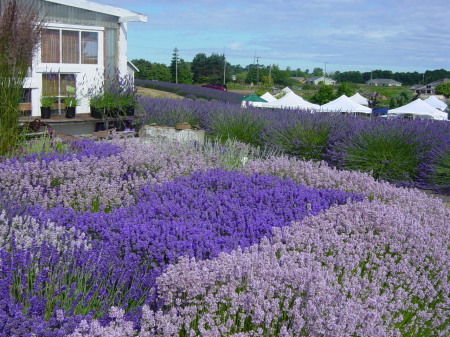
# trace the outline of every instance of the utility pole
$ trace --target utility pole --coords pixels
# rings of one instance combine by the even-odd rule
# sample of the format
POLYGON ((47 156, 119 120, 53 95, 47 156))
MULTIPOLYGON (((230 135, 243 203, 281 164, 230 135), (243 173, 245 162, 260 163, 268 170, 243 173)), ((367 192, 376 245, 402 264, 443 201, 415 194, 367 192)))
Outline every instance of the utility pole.
POLYGON ((224 68, 223 81, 224 86, 226 83, 226 58, 224 54, 224 68))
POLYGON ((329 62, 324 62, 324 84, 326 84, 326 66, 328 63, 329 62))
POLYGON ((271 83, 271 78, 272 64, 270 64, 269 73, 269 82, 271 85, 272 81, 271 83))
POLYGON ((175 47, 173 55, 175 63, 175 71, 176 83, 178 83, 178 58, 179 56, 178 51, 180 51, 176 48, 175 47))
POLYGON ((256 56, 255 56, 257 64, 257 85, 259 85, 259 59, 262 57, 256 56))

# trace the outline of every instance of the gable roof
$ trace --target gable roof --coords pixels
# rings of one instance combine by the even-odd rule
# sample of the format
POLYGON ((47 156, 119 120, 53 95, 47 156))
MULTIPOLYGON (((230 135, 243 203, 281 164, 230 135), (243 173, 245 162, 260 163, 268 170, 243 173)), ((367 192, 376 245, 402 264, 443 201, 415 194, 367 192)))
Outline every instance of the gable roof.
POLYGON ((444 79, 437 80, 429 83, 425 85, 419 85, 414 89, 425 89, 434 88, 439 84, 443 83, 447 83, 450 82, 450 79, 448 78, 442 78, 444 79))
POLYGON ((42 0, 44 1, 58 4, 73 7, 101 13, 119 17, 118 22, 129 22, 133 21, 142 22, 147 22, 147 15, 141 13, 135 12, 120 8, 102 4, 90 1, 84 0, 42 0))
POLYGON ((366 82, 367 83, 371 83, 388 84, 400 84, 401 86, 401 82, 399 82, 395 80, 391 79, 380 79, 376 78, 378 79, 371 79, 366 82))

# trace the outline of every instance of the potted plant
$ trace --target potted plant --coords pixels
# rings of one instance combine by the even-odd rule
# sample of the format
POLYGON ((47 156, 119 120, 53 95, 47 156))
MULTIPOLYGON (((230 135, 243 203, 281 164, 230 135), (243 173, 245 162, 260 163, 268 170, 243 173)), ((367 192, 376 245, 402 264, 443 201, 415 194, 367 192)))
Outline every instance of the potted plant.
POLYGON ((90 105, 90 114, 93 118, 102 119, 103 119, 104 116, 105 104, 103 95, 99 94, 98 95, 92 96, 89 101, 90 105))
POLYGON ((51 109, 54 103, 55 103, 55 99, 54 97, 42 96, 40 101, 41 107, 41 118, 44 119, 49 119, 51 116, 51 109))
POLYGON ((66 112, 65 117, 68 118, 73 118, 75 117, 76 107, 79 103, 79 100, 74 97, 67 97, 63 99, 66 108, 66 112))

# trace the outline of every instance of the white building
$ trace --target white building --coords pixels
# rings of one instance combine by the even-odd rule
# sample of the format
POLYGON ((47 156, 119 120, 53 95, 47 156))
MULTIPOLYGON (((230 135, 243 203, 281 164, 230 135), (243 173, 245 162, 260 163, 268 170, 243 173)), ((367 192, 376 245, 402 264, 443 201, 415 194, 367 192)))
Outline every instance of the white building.
POLYGON ((98 86, 103 83, 104 75, 111 76, 117 71, 122 77, 129 73, 129 65, 127 61, 127 26, 129 22, 147 22, 147 16, 136 12, 84 0, 37 0, 41 15, 46 21, 45 28, 42 33, 41 44, 35 57, 28 77, 25 81, 24 87, 31 104, 32 116, 40 116, 40 97, 45 96, 56 97, 59 101, 67 95, 67 89, 76 88, 77 97, 81 98, 80 104, 77 108, 77 113, 89 113, 88 88, 98 86))
POLYGON ((308 78, 305 83, 310 84, 319 85, 317 84, 334 85, 336 84, 336 81, 330 78, 322 76, 315 76, 308 78))

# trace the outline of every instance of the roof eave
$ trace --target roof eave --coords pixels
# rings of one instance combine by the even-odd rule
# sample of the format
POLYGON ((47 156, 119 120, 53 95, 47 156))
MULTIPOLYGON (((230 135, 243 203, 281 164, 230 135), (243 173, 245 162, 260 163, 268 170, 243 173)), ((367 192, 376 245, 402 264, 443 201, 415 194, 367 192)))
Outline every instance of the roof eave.
POLYGON ((83 9, 91 11, 98 12, 114 16, 119 17, 119 22, 147 22, 147 15, 141 13, 135 12, 120 8, 102 4, 97 3, 85 0, 43 0, 45 1, 59 4, 83 9))

